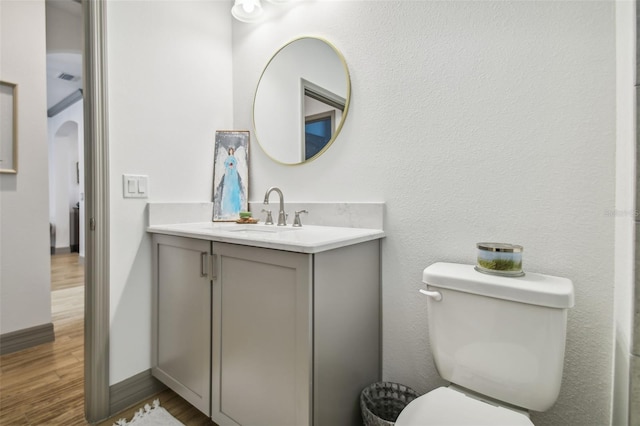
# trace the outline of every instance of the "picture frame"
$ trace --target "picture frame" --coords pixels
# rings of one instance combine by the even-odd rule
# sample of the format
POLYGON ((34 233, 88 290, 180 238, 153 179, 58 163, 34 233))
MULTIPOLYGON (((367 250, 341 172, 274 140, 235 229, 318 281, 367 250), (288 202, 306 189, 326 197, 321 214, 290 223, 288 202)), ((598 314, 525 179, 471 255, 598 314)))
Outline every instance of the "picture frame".
POLYGON ((224 130, 215 132, 214 156, 213 193, 213 221, 237 221, 240 217, 239 212, 248 211, 249 169, 249 147, 250 135, 249 131, 224 130))
POLYGON ((18 168, 18 156, 17 113, 17 84, 4 81, 0 81, 0 173, 13 174, 17 174, 18 168))

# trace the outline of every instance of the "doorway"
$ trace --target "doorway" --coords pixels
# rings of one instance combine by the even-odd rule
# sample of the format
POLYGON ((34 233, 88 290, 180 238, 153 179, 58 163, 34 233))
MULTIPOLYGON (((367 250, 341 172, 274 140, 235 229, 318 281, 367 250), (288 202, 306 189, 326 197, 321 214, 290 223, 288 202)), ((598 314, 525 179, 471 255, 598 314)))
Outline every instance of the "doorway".
POLYGON ((47 50, 49 54, 80 54, 79 60, 69 67, 54 71, 48 76, 48 92, 57 83, 66 90, 54 104, 48 106, 48 116, 69 114, 76 108, 78 118, 66 117, 59 128, 67 121, 75 121, 78 125, 78 178, 80 187, 79 202, 79 252, 84 255, 84 415, 91 424, 109 416, 109 276, 109 206, 106 81, 106 0, 46 0, 47 12, 47 50), (76 84, 76 87, 62 84, 76 84))
POLYGON ((82 110, 80 106, 79 122, 69 120, 60 125, 54 121, 55 117, 49 118, 49 206, 51 254, 78 253, 78 260, 82 265, 84 258, 84 233, 82 228, 84 209, 84 192, 83 188, 84 166, 82 159, 82 110))
POLYGON ((84 202, 84 156, 83 79, 82 71, 84 42, 83 13, 81 2, 71 0, 47 0, 45 4, 46 22, 46 77, 47 89, 46 93, 49 159, 49 208, 51 253, 79 252, 81 261, 84 256, 84 234, 83 230, 84 202))

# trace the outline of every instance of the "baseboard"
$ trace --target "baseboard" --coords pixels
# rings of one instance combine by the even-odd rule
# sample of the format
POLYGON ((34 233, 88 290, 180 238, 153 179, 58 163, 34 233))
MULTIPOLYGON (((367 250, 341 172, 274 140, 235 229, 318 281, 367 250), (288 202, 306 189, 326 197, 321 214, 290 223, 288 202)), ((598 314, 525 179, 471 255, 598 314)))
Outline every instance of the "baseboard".
POLYGON ((71 253, 71 247, 67 246, 68 247, 52 247, 52 254, 66 254, 71 253))
POLYGON ((19 351, 45 343, 51 342, 55 340, 53 322, 41 325, 11 332, 0 335, 0 355, 3 355, 19 351))
POLYGON ((109 392, 110 406, 110 417, 133 405, 137 404, 151 396, 165 389, 167 387, 151 375, 151 370, 149 369, 133 376, 120 382, 110 386, 109 392))

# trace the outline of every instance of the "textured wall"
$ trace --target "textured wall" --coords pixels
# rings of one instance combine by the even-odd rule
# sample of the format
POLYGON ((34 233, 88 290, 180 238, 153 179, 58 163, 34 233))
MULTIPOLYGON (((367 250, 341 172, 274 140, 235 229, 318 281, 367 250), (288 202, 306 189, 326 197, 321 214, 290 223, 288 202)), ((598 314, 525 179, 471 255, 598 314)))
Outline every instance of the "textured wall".
POLYGON ((434 261, 474 262, 476 241, 491 240, 524 244, 524 269, 572 278, 576 291, 576 305, 569 314, 565 371, 559 400, 549 412, 532 414, 536 425, 601 425, 609 423, 612 387, 614 218, 607 214, 614 208, 615 146, 615 51, 614 4, 606 2, 318 2, 295 4, 271 20, 258 25, 233 23, 234 128, 250 130, 254 87, 272 52, 295 37, 312 34, 330 39, 345 56, 351 72, 353 97, 347 121, 339 138, 322 157, 305 166, 287 167, 271 162, 255 144, 251 156, 251 200, 259 200, 268 186, 279 185, 288 201, 385 201, 387 206, 385 229, 389 233, 383 245, 383 338, 384 378, 402 382, 424 392, 442 384, 430 357, 426 325, 425 301, 418 296, 422 269, 434 261))

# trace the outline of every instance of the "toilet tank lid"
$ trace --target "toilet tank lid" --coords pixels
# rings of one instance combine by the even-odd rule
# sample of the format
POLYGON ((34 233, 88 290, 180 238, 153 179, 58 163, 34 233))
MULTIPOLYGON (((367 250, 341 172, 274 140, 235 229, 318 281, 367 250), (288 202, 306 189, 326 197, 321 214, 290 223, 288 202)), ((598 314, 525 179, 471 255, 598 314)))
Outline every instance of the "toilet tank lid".
POLYGON ((574 291, 572 281, 566 278, 528 272, 523 277, 509 277, 485 274, 475 270, 474 265, 439 262, 426 267, 423 272, 423 282, 431 286, 449 289, 496 298, 537 305, 555 308, 571 308, 574 304, 574 291))

